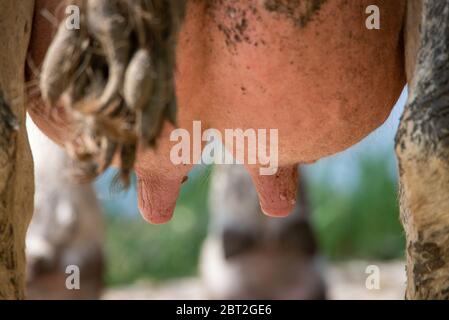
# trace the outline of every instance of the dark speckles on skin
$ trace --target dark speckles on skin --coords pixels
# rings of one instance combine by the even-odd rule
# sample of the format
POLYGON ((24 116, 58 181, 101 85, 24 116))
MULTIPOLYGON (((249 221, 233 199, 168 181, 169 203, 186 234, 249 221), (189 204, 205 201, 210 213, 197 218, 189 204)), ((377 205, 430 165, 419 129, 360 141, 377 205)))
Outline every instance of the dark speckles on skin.
POLYGON ((258 18, 258 13, 256 8, 251 4, 242 4, 242 2, 237 0, 230 0, 226 1, 222 0, 210 0, 206 2, 206 11, 216 23, 217 27, 224 36, 227 47, 234 49, 240 43, 254 44, 250 36, 250 21, 258 18))
POLYGON ((321 7, 327 0, 265 0, 264 5, 265 9, 271 12, 287 18, 293 22, 297 26, 303 28, 310 22, 321 7))
POLYGON ((245 43, 257 47, 265 45, 264 39, 256 36, 251 30, 251 22, 262 20, 259 10, 266 10, 276 18, 282 20, 288 19, 297 27, 302 28, 306 27, 327 0, 264 0, 261 6, 257 1, 239 0, 191 0, 203 2, 207 13, 215 23, 217 27, 224 36, 224 40, 228 48, 235 52, 236 47, 240 44, 245 43))

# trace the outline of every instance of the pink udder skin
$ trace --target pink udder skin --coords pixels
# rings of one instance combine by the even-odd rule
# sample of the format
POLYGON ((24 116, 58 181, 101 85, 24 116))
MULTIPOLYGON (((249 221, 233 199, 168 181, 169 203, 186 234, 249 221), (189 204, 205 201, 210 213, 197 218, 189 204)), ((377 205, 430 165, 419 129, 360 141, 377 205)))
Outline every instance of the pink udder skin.
MULTIPOLYGON (((297 175, 296 166, 302 163, 309 163, 344 150, 358 142, 383 123, 389 115, 405 84, 402 36, 401 31, 406 0, 387 1, 375 0, 347 1, 344 5, 338 0, 328 0, 305 27, 300 27, 281 14, 267 11, 261 0, 232 1, 237 16, 232 16, 226 8, 208 9, 204 1, 189 1, 185 23, 181 31, 177 51, 177 69, 176 78, 178 101, 178 126, 192 132, 192 121, 201 120, 202 129, 214 128, 223 131, 227 129, 277 129, 279 134, 279 170, 274 176, 261 176, 257 166, 247 166, 258 192, 263 211, 270 216, 285 216, 293 210, 296 202, 297 175), (365 25, 366 9, 369 5, 376 5, 380 8, 381 30, 368 30, 365 25), (245 10, 244 41, 230 41, 222 28, 235 26, 245 10)), ((174 165, 170 160, 170 151, 175 143, 168 140, 173 127, 166 123, 156 150, 142 150, 136 168, 138 177, 139 207, 145 219, 153 223, 164 223, 171 219, 181 185, 193 165, 174 165)), ((58 141, 64 140, 50 129, 51 122, 39 120, 44 115, 34 112, 33 116, 44 131, 58 141)))

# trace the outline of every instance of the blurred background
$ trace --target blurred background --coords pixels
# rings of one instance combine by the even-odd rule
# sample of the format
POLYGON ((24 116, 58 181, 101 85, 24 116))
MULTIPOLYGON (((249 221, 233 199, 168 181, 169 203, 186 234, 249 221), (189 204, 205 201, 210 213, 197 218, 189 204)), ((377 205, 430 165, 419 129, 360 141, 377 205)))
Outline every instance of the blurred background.
MULTIPOLYGON (((400 224, 397 196, 396 164, 394 156, 394 137, 406 99, 404 92, 386 123, 357 145, 342 153, 301 168, 301 199, 295 217, 283 222, 263 217, 250 187, 242 189, 248 179, 237 171, 229 173, 209 166, 199 166, 191 173, 178 201, 173 221, 163 226, 155 226, 145 223, 138 212, 135 188, 120 192, 110 187, 115 171, 109 171, 94 184, 99 206, 79 208, 79 203, 87 201, 85 194, 64 207, 54 205, 35 213, 28 243, 29 269, 29 289, 34 298, 176 299, 215 298, 260 298, 399 299, 403 297, 405 279, 404 262, 404 235, 400 224), (86 295, 63 295, 60 291, 67 276, 65 267, 70 261, 82 265, 80 286, 87 282, 98 282, 95 286, 85 285, 91 292, 86 295), (71 232, 72 239, 51 239, 49 235, 55 230, 54 219, 68 221, 72 223, 81 217, 71 232), (367 287, 370 265, 379 269, 379 288, 367 287), (236 213, 240 209, 252 213, 240 223, 236 213), (39 273, 50 279, 51 286, 38 281, 39 273), (224 187, 230 195, 214 197, 211 192, 223 192, 224 187), (239 195, 232 194, 232 183, 240 185, 239 195), (76 208, 70 211, 75 218, 67 219, 67 206, 76 208), (251 269, 255 274, 254 279, 244 281, 251 269), (227 204, 233 201, 241 204, 237 209, 227 204), (283 294, 271 296, 262 293, 277 291, 283 294), (268 245, 271 241, 259 239, 275 239, 279 245, 268 245), (59 277, 47 277, 50 272, 60 273, 59 277), (88 254, 81 248, 94 247, 88 254), (38 218, 46 215, 56 215, 56 218, 38 218), (39 241, 47 244, 34 249, 39 241), (44 250, 48 256, 44 259, 40 258, 44 250), (51 290, 55 291, 55 295, 46 295, 51 290)), ((48 203, 48 199, 41 195, 35 202, 48 203)), ((53 193, 61 192, 64 186, 58 186, 53 193)), ((72 197, 73 190, 60 197, 72 197)), ((48 160, 48 152, 42 157, 48 160)))

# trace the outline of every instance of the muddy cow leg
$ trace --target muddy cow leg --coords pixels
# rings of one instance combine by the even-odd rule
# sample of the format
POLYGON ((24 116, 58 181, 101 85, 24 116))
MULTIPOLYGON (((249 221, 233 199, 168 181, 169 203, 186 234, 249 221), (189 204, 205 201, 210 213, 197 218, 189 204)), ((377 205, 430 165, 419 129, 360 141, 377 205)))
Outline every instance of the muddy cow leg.
POLYGON ((0 299, 23 299, 25 295, 24 289, 25 257, 25 234, 32 212, 34 183, 33 178, 32 161, 25 129, 24 75, 26 55, 31 27, 34 4, 34 0, 1 0, 0 5, 0 41, 1 45, 0 56, 0 194, 0 299))
POLYGON ((401 217, 404 225, 407 241, 407 282, 406 299, 449 299, 449 0, 424 0, 422 11, 421 45, 410 89, 409 100, 403 115, 396 139, 396 152, 398 157, 400 178, 401 217))

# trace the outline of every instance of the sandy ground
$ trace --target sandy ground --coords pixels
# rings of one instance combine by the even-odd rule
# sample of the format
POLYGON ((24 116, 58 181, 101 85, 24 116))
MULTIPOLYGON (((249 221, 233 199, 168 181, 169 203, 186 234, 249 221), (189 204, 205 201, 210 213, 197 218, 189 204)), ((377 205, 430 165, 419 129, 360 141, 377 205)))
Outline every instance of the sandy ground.
MULTIPOLYGON (((386 300, 403 299, 405 288, 405 271, 404 262, 397 262, 383 263, 360 261, 351 262, 328 266, 325 271, 325 275, 328 287, 328 295, 329 299, 338 300, 346 299, 365 300, 372 300, 381 299, 386 300), (379 272, 379 288, 367 289, 366 282, 372 271, 379 272), (369 266, 376 266, 370 269, 369 266)), ((207 299, 207 294, 203 288, 200 279, 194 278, 189 278, 166 283, 159 285, 153 285, 148 282, 141 282, 129 287, 115 288, 109 290, 104 294, 104 299, 143 299, 147 300, 160 299, 168 299, 173 300, 186 299, 190 300, 203 299, 207 299)))

